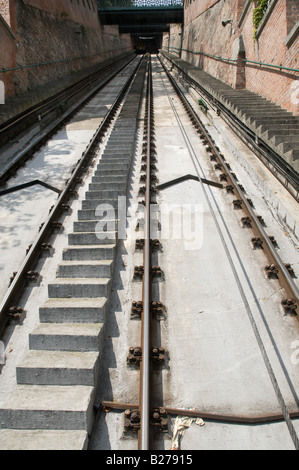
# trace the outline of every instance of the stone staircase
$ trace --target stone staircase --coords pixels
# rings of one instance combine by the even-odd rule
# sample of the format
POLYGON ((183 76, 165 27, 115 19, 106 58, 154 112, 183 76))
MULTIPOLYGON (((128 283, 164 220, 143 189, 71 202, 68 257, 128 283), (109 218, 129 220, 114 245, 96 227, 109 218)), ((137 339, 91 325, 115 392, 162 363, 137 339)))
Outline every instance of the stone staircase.
POLYGON ((0 450, 80 450, 88 448, 88 437, 91 432, 94 420, 94 412, 93 408, 98 381, 105 326, 118 237, 117 231, 105 232, 96 228, 99 221, 96 210, 100 204, 110 204, 117 209, 118 195, 126 196, 129 172, 136 143, 137 115, 140 104, 146 66, 142 64, 133 83, 83 201, 82 209, 78 211, 78 220, 74 222, 73 231, 68 237, 68 244, 63 253, 63 259, 57 270, 57 278, 47 286, 49 297, 46 303, 40 307, 40 322, 29 338, 29 351, 16 370, 17 385, 11 396, 0 410, 0 450))
POLYGON ((180 69, 186 73, 215 99, 221 103, 261 140, 274 151, 299 174, 299 117, 281 108, 277 105, 262 97, 247 90, 236 90, 205 72, 178 57, 163 50, 161 52, 166 58, 170 60, 180 69))

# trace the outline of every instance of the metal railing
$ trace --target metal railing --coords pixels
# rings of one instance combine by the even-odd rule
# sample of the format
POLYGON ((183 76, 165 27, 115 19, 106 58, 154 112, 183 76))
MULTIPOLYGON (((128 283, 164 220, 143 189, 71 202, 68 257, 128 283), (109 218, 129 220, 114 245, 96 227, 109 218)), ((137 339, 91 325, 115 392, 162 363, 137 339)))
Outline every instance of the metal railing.
MULTIPOLYGON (((229 63, 236 64, 239 62, 237 59, 223 58, 225 57, 218 56, 203 52, 186 49, 182 48, 182 49, 171 47, 170 46, 169 51, 169 52, 173 51, 179 53, 182 51, 196 55, 200 55, 216 60, 229 63)), ((245 63, 247 66, 247 62, 249 64, 253 64, 257 65, 261 67, 268 67, 278 69, 281 71, 285 70, 297 73, 299 73, 299 69, 286 67, 281 64, 279 65, 272 64, 261 62, 253 61, 246 58, 240 60, 245 63)), ((168 50, 168 48, 164 50, 168 50)))

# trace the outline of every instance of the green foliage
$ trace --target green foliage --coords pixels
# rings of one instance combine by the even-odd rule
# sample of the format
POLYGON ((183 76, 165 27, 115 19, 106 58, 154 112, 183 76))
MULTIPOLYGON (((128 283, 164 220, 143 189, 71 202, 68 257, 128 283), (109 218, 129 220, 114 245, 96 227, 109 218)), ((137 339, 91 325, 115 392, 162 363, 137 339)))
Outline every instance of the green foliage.
POLYGON ((256 33, 258 28, 260 24, 269 5, 270 0, 259 0, 256 2, 255 0, 251 0, 252 2, 257 3, 257 5, 253 10, 253 19, 254 33, 253 38, 256 39, 256 33))

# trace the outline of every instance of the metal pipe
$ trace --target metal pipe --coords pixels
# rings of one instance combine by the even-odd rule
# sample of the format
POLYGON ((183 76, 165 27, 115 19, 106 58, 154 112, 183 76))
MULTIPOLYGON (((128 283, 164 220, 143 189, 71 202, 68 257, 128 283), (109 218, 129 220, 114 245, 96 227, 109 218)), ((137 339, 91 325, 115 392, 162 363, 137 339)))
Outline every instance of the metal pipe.
MULTIPOLYGON (((220 56, 217 56, 210 54, 202 52, 198 52, 186 49, 183 48, 182 51, 196 55, 201 55, 218 60, 220 60, 228 62, 236 63, 239 61, 235 59, 224 58, 220 56)), ((242 62, 256 64, 262 66, 276 68, 282 70, 292 71, 298 73, 299 69, 285 67, 281 65, 275 65, 267 63, 252 61, 246 58, 241 60, 244 61, 242 62)), ((176 48, 170 48, 171 50, 176 51, 180 51, 180 49, 176 48)))
MULTIPOLYGON (((80 56, 72 58, 70 58, 60 59, 55 61, 43 62, 34 64, 30 64, 16 67, 7 69, 3 69, 5 68, 0 69, 0 73, 4 73, 14 71, 35 67, 61 63, 83 59, 91 58, 100 55, 98 54, 91 54, 93 55, 80 56)), ((127 46, 122 48, 118 50, 129 50, 127 46)), ((109 51, 104 51, 103 54, 108 53, 113 51, 111 50, 107 50, 109 51)))

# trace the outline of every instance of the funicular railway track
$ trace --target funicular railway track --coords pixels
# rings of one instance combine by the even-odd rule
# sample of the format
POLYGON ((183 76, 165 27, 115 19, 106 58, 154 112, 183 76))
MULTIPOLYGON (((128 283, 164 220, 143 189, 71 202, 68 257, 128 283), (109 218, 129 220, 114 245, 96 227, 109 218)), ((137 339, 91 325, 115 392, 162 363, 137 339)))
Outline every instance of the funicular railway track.
MULTIPOLYGON (((221 196, 233 209, 233 218, 236 211, 242 228, 249 232, 252 245, 258 252, 262 252, 264 268, 261 279, 266 283, 274 279, 277 285, 273 301, 276 310, 290 317, 292 334, 298 333, 297 314, 299 295, 291 265, 282 260, 275 248, 276 240, 265 232, 262 219, 255 213, 253 204, 217 145, 181 90, 159 60, 150 56, 146 56, 121 91, 109 113, 95 134, 45 225, 26 260, 26 265, 15 279, 1 308, 3 331, 9 309, 24 283, 23 273, 32 269, 42 243, 46 243, 53 223, 58 217, 62 206, 68 202, 70 191, 74 191, 84 168, 91 164, 111 120, 115 118, 112 131, 82 206, 77 232, 81 232, 84 225, 94 227, 98 220, 95 212, 101 203, 110 203, 115 209, 119 195, 125 195, 127 184, 118 191, 116 189, 123 179, 127 181, 137 142, 135 122, 143 122, 143 143, 139 142, 140 152, 136 178, 138 189, 135 199, 140 197, 139 205, 144 206, 143 237, 136 240, 133 251, 142 252, 142 266, 134 266, 134 276, 141 279, 141 299, 133 299, 131 310, 125 312, 130 317, 133 310, 140 320, 134 327, 141 343, 130 347, 126 364, 120 354, 118 366, 127 370, 122 376, 130 375, 128 364, 136 366, 134 383, 138 379, 137 395, 129 390, 131 379, 123 383, 129 387, 122 396, 138 396, 138 401, 119 400, 117 385, 111 381, 112 392, 106 395, 105 385, 101 379, 95 383, 99 400, 94 408, 97 413, 93 430, 88 425, 88 432, 91 436, 91 448, 106 449, 102 443, 97 446, 98 435, 102 433, 100 420, 104 413, 115 429, 113 411, 122 413, 124 430, 117 429, 119 437, 127 433, 130 437, 128 447, 123 447, 122 437, 116 438, 110 445, 115 448, 150 450, 169 448, 170 444, 162 438, 169 429, 169 420, 174 417, 187 416, 218 423, 249 424, 285 422, 294 447, 299 450, 297 431, 292 420, 299 417, 298 401, 289 406, 290 396, 284 397, 285 387, 281 388, 281 377, 277 378, 277 364, 272 368, 273 353, 268 354, 269 345, 260 331, 262 322, 257 319, 249 296, 257 297, 251 279, 246 287, 247 270, 242 269, 243 263, 232 239, 223 215, 215 213, 221 196), (209 412, 209 401, 205 402, 203 391, 196 400, 180 397, 179 406, 176 397, 181 391, 172 390, 171 384, 183 380, 175 375, 178 369, 177 364, 170 363, 170 367, 162 368, 168 359, 175 361, 176 349, 182 362, 187 361, 183 354, 196 354, 190 339, 191 351, 187 353, 180 348, 179 331, 173 330, 173 325, 180 322, 171 317, 171 309, 163 302, 171 301, 164 287, 154 285, 156 276, 161 283, 169 286, 171 269, 164 265, 158 266, 159 260, 167 262, 172 251, 168 251, 168 240, 153 238, 159 231, 153 215, 161 202, 161 193, 167 200, 167 190, 190 181, 198 186, 210 214, 214 231, 219 238, 226 261, 249 321, 248 325, 256 342, 255 347, 267 372, 277 402, 273 409, 267 405, 264 412, 260 409, 256 412, 241 413, 234 410, 233 403, 225 406, 215 406, 209 412), (162 184, 158 178, 160 167, 165 169, 165 158, 161 151, 160 131, 157 125, 156 108, 162 95, 186 146, 186 153, 196 174, 182 175, 162 184), (190 137, 190 120, 201 147, 201 158, 194 150, 195 140, 190 137), (139 119, 142 93, 144 93, 144 119, 139 119), (127 101, 121 106, 122 100, 128 90, 127 101), (164 323, 158 316, 167 312, 164 323), (211 170, 206 176, 204 166, 209 166, 211 170), (170 352, 164 347, 163 340, 168 344, 170 352), (131 148, 127 155, 126 144, 131 148), (173 332, 174 339, 169 338, 173 332)), ((97 242, 81 242, 82 247, 70 246, 65 253, 65 261, 71 262, 78 257, 88 263, 88 255, 94 259, 97 242)), ((100 234, 74 233, 69 238, 95 239, 100 234)), ((127 330, 121 332, 119 340, 124 348, 130 340, 127 330)), ((193 300, 183 298, 187 313, 192 310, 193 300)), ((287 372, 285 376, 295 391, 297 383, 287 372)), ((175 274, 174 287, 182 274, 178 269, 175 274)), ((101 369, 109 368, 103 355, 101 369)), ((209 367, 199 355, 195 360, 203 363, 203 367, 209 367)), ((186 368, 192 376, 192 365, 188 364, 186 368)), ((83 288, 79 297, 88 297, 83 288)), ((194 388, 198 372, 194 372, 194 382, 194 388)), ((193 199, 198 197, 195 187, 193 199)), ((196 323, 192 329, 198 334, 196 323)), ((197 263, 196 255, 191 262, 197 263)), ((176 309, 175 301, 171 308, 176 309)))

